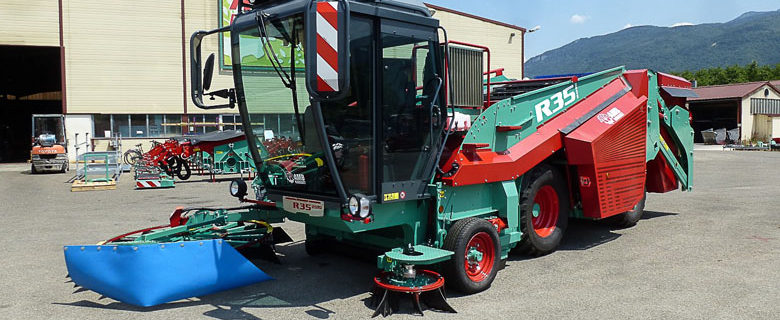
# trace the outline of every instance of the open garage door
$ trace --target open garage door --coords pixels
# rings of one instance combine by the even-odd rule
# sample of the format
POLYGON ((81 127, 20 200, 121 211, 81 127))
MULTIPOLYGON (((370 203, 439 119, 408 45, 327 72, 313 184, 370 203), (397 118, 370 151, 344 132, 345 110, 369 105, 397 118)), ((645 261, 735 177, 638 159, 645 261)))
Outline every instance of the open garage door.
POLYGON ((690 102, 689 105, 692 117, 692 126, 695 132, 694 142, 702 144, 703 140, 701 133, 702 130, 723 128, 730 130, 738 127, 739 119, 739 110, 740 100, 732 100, 704 101, 690 102))
POLYGON ((60 47, 26 46, 9 46, 1 45, 0 50, 0 162, 21 162, 29 159, 32 142, 31 129, 32 114, 62 114, 62 107, 60 55, 60 47))

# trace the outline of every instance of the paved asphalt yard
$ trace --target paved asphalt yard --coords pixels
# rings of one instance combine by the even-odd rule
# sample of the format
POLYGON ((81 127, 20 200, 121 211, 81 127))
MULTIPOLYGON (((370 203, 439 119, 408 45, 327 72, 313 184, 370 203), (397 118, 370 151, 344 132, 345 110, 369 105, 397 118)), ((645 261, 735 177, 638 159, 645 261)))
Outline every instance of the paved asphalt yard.
MULTIPOLYGON (((426 311, 425 319, 778 319, 780 313, 780 152, 697 151, 695 155, 695 187, 692 193, 649 194, 644 219, 634 228, 616 231, 596 222, 580 221, 571 223, 561 250, 540 258, 511 257, 488 291, 470 296, 451 295, 449 301, 459 313, 454 315, 426 311)), ((66 283, 62 244, 92 244, 117 234, 143 227, 164 224, 173 208, 180 205, 233 206, 237 202, 227 194, 227 183, 180 182, 175 189, 134 191, 128 174, 115 191, 70 193, 64 174, 30 176, 28 166, 2 165, 0 169, 0 235, 0 319, 296 319, 300 318, 339 319, 368 318, 373 311, 365 305, 375 270, 371 259, 356 259, 333 254, 308 258, 303 249, 303 225, 292 222, 283 225, 296 242, 278 247, 283 259, 281 266, 260 260, 254 262, 277 279, 221 293, 145 308, 127 305, 88 291, 77 292, 72 283, 66 283)), ((396 319, 412 318, 409 304, 396 319)), ((181 269, 181 278, 170 281, 188 281, 188 269, 181 269)))

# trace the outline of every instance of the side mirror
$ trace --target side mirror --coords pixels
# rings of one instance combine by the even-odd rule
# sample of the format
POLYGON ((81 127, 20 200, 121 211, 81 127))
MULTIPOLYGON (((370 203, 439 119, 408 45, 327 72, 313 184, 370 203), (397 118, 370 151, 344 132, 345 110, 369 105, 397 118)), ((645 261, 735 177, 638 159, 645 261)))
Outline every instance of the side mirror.
POLYGON ((203 73, 203 90, 206 91, 210 89, 211 84, 213 75, 214 61, 215 57, 214 53, 211 53, 207 59, 204 66, 203 73))
MULTIPOLYGON (((198 108, 205 109, 234 108, 236 100, 233 89, 227 89, 219 90, 220 93, 215 96, 228 99, 228 103, 217 105, 206 105, 203 101, 204 91, 210 88, 213 76, 214 62, 214 54, 210 55, 205 63, 205 68, 201 69, 202 63, 201 46, 203 38, 208 35, 217 34, 230 31, 230 25, 222 28, 216 29, 209 31, 198 31, 193 34, 190 39, 190 73, 191 79, 190 83, 191 97, 192 101, 198 108)), ((216 94, 210 93, 211 101, 216 94)))
POLYGON ((344 0, 336 1, 311 1, 307 7, 305 15, 306 25, 306 43, 305 48, 306 76, 306 87, 312 99, 319 101, 343 98, 349 91, 350 68, 349 61, 350 52, 349 25, 350 16, 349 2, 344 0))

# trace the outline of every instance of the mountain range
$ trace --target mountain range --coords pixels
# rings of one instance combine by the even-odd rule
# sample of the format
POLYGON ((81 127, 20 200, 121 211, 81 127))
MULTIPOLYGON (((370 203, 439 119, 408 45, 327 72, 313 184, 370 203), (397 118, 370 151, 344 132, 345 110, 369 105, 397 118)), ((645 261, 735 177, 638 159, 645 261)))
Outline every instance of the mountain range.
POLYGON ((551 50, 530 59, 525 63, 525 76, 530 77, 545 75, 594 72, 625 64, 628 69, 642 69, 647 68, 659 71, 675 72, 733 65, 744 65, 755 61, 760 65, 775 64, 780 63, 780 10, 765 12, 748 12, 729 22, 692 25, 682 25, 670 27, 646 26, 631 27, 609 34, 579 39, 559 48, 551 50))

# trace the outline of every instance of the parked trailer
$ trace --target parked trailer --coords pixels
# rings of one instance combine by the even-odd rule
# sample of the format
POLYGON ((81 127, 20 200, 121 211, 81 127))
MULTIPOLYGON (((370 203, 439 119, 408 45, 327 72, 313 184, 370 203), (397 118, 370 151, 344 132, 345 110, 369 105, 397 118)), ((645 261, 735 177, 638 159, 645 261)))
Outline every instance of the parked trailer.
POLYGON ((412 297, 416 312, 423 313, 423 303, 432 309, 454 312, 444 299, 443 286, 469 294, 488 289, 512 249, 535 256, 550 253, 559 246, 570 219, 609 220, 621 226, 633 226, 642 216, 646 194, 692 189, 693 133, 685 104, 691 85, 683 79, 653 71, 616 68, 578 78, 572 77, 493 101, 489 79, 483 83, 484 65, 491 70, 489 48, 449 40, 422 3, 288 0, 239 4, 239 13, 228 28, 196 32, 191 39, 193 103, 202 108, 239 107, 247 141, 254 144, 264 128, 251 121, 266 92, 254 78, 258 74, 241 70, 252 59, 234 59, 235 88, 209 92, 214 55, 203 61, 199 46, 204 36, 230 32, 234 55, 250 55, 261 47, 291 94, 301 150, 265 159, 255 147, 248 150, 259 173, 249 186, 241 180, 231 182, 230 193, 246 205, 238 208, 177 208, 168 224, 118 236, 95 246, 65 246, 66 263, 73 282, 109 297, 132 304, 148 306, 261 281, 268 277, 234 252, 271 246, 291 239, 274 224, 288 219, 306 224, 305 250, 313 255, 333 245, 351 245, 383 250, 377 261, 374 316, 393 313, 399 295, 412 297), (305 79, 310 107, 298 106, 295 54, 276 55, 280 47, 292 53, 305 50, 305 79), (204 105, 203 95, 225 99, 224 105, 204 105), (183 269, 189 270, 187 283, 172 280, 183 269), (437 266, 445 276, 431 270, 437 266))

